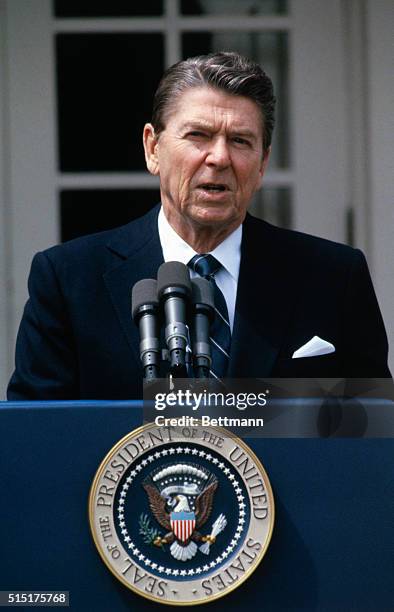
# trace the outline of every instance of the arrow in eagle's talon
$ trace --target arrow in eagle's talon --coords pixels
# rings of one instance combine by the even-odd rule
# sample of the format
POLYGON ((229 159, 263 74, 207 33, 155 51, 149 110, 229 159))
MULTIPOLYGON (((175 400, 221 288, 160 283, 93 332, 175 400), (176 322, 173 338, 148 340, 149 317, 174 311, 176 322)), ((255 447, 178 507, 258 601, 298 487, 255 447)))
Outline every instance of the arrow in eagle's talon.
POLYGON ((224 514, 220 514, 218 518, 215 521, 212 526, 212 531, 210 535, 204 536, 202 538, 206 543, 199 547, 200 551, 205 554, 209 554, 210 550, 210 545, 216 541, 216 536, 225 528, 227 524, 227 520, 224 514))
POLYGON ((208 543, 211 544, 215 543, 216 539, 216 537, 211 534, 210 535, 204 536, 202 538, 203 541, 208 543))

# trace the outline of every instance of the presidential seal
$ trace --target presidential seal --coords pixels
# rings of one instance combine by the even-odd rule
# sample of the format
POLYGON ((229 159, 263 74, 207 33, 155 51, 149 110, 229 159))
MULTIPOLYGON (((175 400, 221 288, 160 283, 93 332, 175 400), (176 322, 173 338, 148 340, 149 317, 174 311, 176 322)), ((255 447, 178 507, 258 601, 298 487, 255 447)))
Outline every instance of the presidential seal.
POLYGON ((259 565, 269 545, 274 523, 274 503, 270 482, 259 460, 245 443, 222 428, 197 426, 181 428, 159 427, 150 423, 128 434, 105 457, 94 478, 89 499, 89 517, 91 530, 98 552, 110 570, 124 585, 148 599, 171 605, 197 605, 219 598, 241 585, 259 565))

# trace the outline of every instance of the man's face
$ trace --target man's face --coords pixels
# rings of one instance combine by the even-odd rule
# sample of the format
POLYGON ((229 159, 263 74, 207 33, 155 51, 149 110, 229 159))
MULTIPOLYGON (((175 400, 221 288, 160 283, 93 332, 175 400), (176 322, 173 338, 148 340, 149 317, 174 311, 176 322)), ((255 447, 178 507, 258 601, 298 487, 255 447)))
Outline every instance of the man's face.
POLYGON ((190 229, 197 230, 207 226, 220 230, 224 227, 233 230, 243 222, 253 194, 260 185, 268 159, 268 153, 263 157, 261 111, 255 102, 243 96, 237 96, 209 87, 187 89, 179 98, 167 118, 165 129, 156 137, 150 124, 144 127, 144 141, 147 164, 150 172, 160 176, 162 202, 167 219, 182 236, 190 229))

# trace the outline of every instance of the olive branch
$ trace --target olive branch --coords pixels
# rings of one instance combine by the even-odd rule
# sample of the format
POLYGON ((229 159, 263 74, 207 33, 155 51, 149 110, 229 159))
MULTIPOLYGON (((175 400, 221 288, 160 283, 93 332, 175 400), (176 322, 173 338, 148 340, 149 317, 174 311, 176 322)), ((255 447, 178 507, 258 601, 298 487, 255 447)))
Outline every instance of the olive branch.
MULTIPOLYGON (((141 514, 139 521, 139 528, 140 526, 139 532, 143 537, 144 543, 149 544, 154 544, 157 538, 161 538, 161 534, 159 530, 151 526, 149 516, 146 514, 141 514)), ((163 543, 159 546, 164 549, 163 543)))

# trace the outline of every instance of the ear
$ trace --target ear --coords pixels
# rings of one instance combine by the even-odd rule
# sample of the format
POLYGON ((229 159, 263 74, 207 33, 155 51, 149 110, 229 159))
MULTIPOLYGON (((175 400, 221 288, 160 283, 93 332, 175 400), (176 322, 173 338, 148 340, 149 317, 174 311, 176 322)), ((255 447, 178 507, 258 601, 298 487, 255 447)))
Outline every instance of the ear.
POLYGON ((266 169, 267 168, 271 152, 271 146, 264 152, 259 172, 260 176, 259 183, 259 187, 261 186, 262 180, 265 173, 266 169))
POLYGON ((143 142, 145 154, 145 157, 147 168, 151 174, 155 175, 159 175, 159 163, 157 153, 157 146, 158 144, 156 135, 152 124, 148 123, 144 125, 143 136, 143 142))

